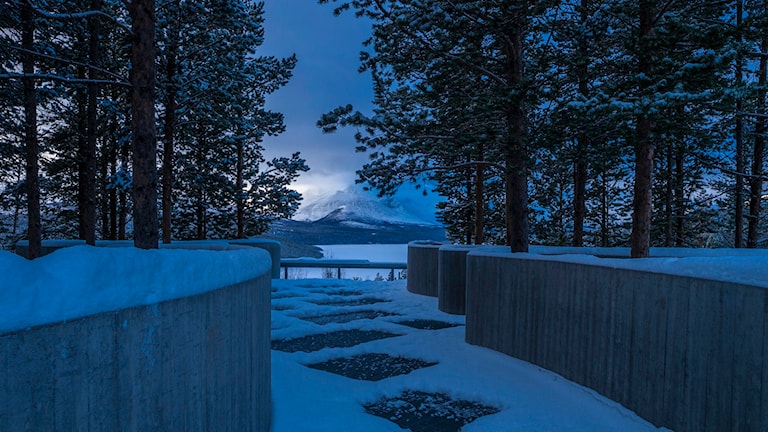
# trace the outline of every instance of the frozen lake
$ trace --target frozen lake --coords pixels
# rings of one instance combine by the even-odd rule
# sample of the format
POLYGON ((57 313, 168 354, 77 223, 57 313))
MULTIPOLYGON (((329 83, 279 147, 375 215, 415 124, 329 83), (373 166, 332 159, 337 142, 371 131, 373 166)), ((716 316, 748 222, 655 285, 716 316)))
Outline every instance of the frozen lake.
POLYGON ((325 258, 332 259, 366 259, 371 261, 392 262, 407 262, 407 244, 341 244, 339 245, 318 245, 322 250, 325 258))
MULTIPOLYGON (((398 262, 403 263, 407 262, 407 244, 340 244, 336 245, 317 245, 322 251, 325 259, 354 259, 381 262, 398 262)), ((378 274, 386 279, 389 273, 389 269, 342 269, 342 278, 349 279, 358 278, 362 280, 374 280, 378 274)), ((289 270, 289 278, 320 278, 327 277, 329 270, 325 269, 298 268, 289 270)), ((336 269, 330 269, 335 278, 336 269)))

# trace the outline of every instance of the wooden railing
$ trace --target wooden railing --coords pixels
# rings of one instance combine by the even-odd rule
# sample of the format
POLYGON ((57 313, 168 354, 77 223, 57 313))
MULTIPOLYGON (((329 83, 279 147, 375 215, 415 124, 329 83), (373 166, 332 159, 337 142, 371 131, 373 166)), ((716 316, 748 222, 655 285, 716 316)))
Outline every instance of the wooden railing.
POLYGON ((288 277, 288 268, 309 268, 336 269, 337 278, 341 280, 342 274, 341 269, 387 269, 391 271, 407 269, 407 263, 397 262, 372 262, 368 260, 329 259, 298 258, 284 258, 280 260, 280 265, 284 270, 283 275, 286 280, 288 277))

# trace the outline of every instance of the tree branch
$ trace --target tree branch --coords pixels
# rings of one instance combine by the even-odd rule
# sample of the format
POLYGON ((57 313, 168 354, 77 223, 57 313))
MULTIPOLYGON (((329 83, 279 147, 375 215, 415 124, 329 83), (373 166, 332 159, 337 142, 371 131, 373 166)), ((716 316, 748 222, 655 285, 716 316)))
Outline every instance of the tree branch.
POLYGON ((497 163, 493 162, 483 161, 471 161, 464 163, 450 166, 438 167, 433 167, 417 169, 413 170, 412 173, 415 174, 431 171, 444 171, 462 169, 467 168, 471 168, 479 166, 483 166, 487 167, 494 168, 502 172, 506 172, 506 167, 497 163))
POLYGON ((69 60, 55 56, 45 54, 35 51, 31 51, 21 48, 22 47, 11 46, 11 49, 19 51, 19 52, 31 54, 38 57, 45 58, 56 61, 77 66, 82 66, 100 73, 111 76, 119 81, 117 82, 123 82, 123 77, 119 75, 109 71, 89 64, 76 61, 72 60, 69 60))
POLYGON ((452 54, 435 47, 433 43, 423 36, 410 31, 404 26, 397 24, 390 11, 385 8, 380 0, 374 0, 377 8, 390 22, 406 35, 421 43, 424 48, 431 52, 453 60, 455 60, 468 67, 487 76, 503 86, 508 87, 509 85, 506 80, 488 69, 463 59, 458 55, 452 54))
POLYGON ((18 79, 29 78, 29 77, 37 79, 46 80, 57 81, 75 84, 92 83, 117 85, 123 87, 130 88, 132 84, 126 82, 107 80, 98 80, 88 79, 70 78, 52 74, 43 74, 37 73, 33 74, 15 73, 7 73, 5 74, 0 74, 0 80, 9 79, 13 80, 18 79))
POLYGON ((657 15, 654 19, 652 23, 652 27, 656 27, 658 23, 663 17, 674 2, 676 0, 668 0, 661 9, 657 15))
POLYGON ((764 118, 762 119, 768 118, 768 114, 764 114, 747 112, 738 112, 735 114, 748 117, 759 118, 764 118))
MULTIPOLYGON (((49 12, 31 4, 32 9, 38 14, 49 19, 60 20, 64 20, 81 19, 93 16, 103 18, 113 23, 130 34, 132 30, 130 26, 120 21, 115 17, 102 11, 95 10, 91 11, 86 11, 74 13, 68 13, 62 14, 49 12)), ((22 3, 18 0, 12 0, 13 3, 20 7, 22 3)), ((128 4, 127 0, 123 0, 123 3, 128 4)))

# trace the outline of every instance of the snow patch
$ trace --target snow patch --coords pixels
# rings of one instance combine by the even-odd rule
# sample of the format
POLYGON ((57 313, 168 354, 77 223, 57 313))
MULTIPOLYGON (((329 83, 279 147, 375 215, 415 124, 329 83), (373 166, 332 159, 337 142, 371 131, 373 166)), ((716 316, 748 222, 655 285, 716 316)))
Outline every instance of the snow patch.
MULTIPOLYGON (((366 414, 363 405, 400 396, 407 391, 443 394, 455 400, 467 400, 498 408, 501 412, 484 416, 465 426, 462 431, 499 431, 644 432, 661 431, 621 405, 549 371, 489 349, 467 344, 464 339, 465 330, 462 325, 431 331, 397 324, 400 320, 434 320, 463 325, 464 317, 446 314, 438 310, 436 298, 408 293, 405 281, 385 282, 358 282, 346 280, 272 280, 282 305, 291 307, 283 311, 272 310, 273 339, 292 338, 351 329, 396 333, 402 336, 381 339, 345 348, 330 347, 310 352, 294 352, 272 351, 274 416, 273 432, 311 431, 316 432, 356 431, 377 432, 403 431, 388 419, 366 414), (304 366, 344 358, 383 353, 398 357, 417 359, 438 364, 374 382, 354 379, 304 366), (312 302, 335 296, 340 290, 364 292, 363 296, 374 296, 391 300, 376 305, 377 310, 400 314, 400 317, 386 316, 343 323, 319 325, 299 318, 306 315, 338 311, 339 307, 322 306, 312 302)), ((393 407, 399 407, 402 402, 393 401, 393 407)))
POLYGON ((468 252, 472 255, 503 256, 516 257, 528 259, 567 262, 621 269, 667 274, 758 286, 768 288, 768 250, 702 249, 652 249, 650 258, 638 258, 634 259, 614 258, 623 255, 614 250, 610 257, 603 258, 596 256, 612 250, 596 248, 591 251, 586 247, 580 254, 562 247, 558 253, 558 248, 530 248, 531 253, 521 254, 512 254, 507 247, 480 247, 468 252))
POLYGON ((249 248, 217 251, 176 249, 142 250, 130 247, 118 248, 105 248, 85 246, 75 246, 59 250, 49 255, 30 261, 9 252, 0 252, 0 333, 141 305, 145 305, 193 295, 249 280, 271 270, 269 255, 261 249, 249 248))
POLYGON ((438 199, 437 195, 416 198, 405 192, 392 197, 378 198, 375 192, 363 190, 361 186, 356 185, 343 190, 318 196, 309 201, 303 203, 292 219, 312 222, 322 220, 339 221, 351 226, 364 227, 368 228, 382 223, 395 224, 408 224, 432 226, 440 226, 435 217, 435 205, 438 199))

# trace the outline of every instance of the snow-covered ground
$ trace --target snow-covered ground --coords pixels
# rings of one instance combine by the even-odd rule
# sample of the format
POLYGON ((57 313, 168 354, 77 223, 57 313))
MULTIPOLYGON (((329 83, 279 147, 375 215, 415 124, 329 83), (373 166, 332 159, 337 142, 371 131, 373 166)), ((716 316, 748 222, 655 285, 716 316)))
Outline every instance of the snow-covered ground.
POLYGON ((339 244, 335 245, 317 245, 323 252, 325 258, 342 259, 367 259, 371 261, 388 262, 400 262, 405 263, 407 260, 407 244, 339 244))
MULTIPOLYGON (((334 244, 332 245, 316 245, 321 249, 324 259, 347 260, 367 260, 372 262, 407 263, 407 244, 334 244)), ((337 275, 337 268, 324 269, 318 268, 289 268, 288 279, 301 279, 322 278, 328 275, 337 275)), ((378 276, 385 278, 389 275, 390 269, 342 269, 342 279, 374 280, 378 276)))
POLYGON ((385 331, 402 335, 345 348, 325 348, 318 351, 291 353, 273 350, 274 432, 402 431, 395 423, 366 413, 362 405, 386 397, 395 397, 407 389, 448 394, 453 398, 479 402, 500 409, 499 413, 481 417, 466 426, 463 431, 501 432, 524 431, 592 432, 607 431, 653 431, 658 429, 618 404, 546 370, 485 348, 469 345, 464 342, 464 327, 460 326, 438 330, 419 330, 396 323, 408 319, 430 319, 463 324, 463 317, 438 312, 436 299, 406 292, 405 281, 385 282, 316 279, 312 280, 274 280, 273 340, 350 329, 385 331), (383 353, 439 363, 413 372, 375 382, 358 380, 310 368, 305 365, 363 353, 383 353), (374 310, 400 315, 356 320, 345 323, 316 324, 300 318, 305 317, 364 310, 374 310), (375 298, 390 301, 358 306, 317 305, 328 300, 375 298))
MULTIPOLYGON (((475 401, 500 409, 498 413, 484 416, 466 426, 464 431, 569 431, 573 432, 616 431, 651 431, 657 429, 616 403, 548 371, 491 350, 465 344, 463 326, 434 330, 421 330, 397 324, 404 319, 433 319, 462 325, 463 318, 438 312, 436 299, 407 293, 405 281, 381 282, 323 279, 273 280, 273 339, 293 338, 347 329, 387 331, 399 335, 346 348, 326 348, 311 352, 285 352, 273 350, 274 432, 347 431, 399 431, 398 425, 366 413, 362 405, 411 390, 448 394, 453 398, 475 401), (310 368, 305 365, 362 353, 387 353, 439 364, 374 382, 356 380, 310 368), (312 316, 369 310, 381 313, 377 317, 319 324, 301 318, 312 316), (356 305, 322 304, 324 300, 368 299, 372 297, 387 301, 356 305)), ((187 295, 246 280, 267 270, 266 253, 258 249, 212 251, 200 250, 165 250, 143 251, 132 248, 96 248, 80 246, 63 249, 32 262, 7 252, 0 252, 0 332, 187 295)), ((606 259, 570 255, 552 259, 691 275, 768 286, 768 257, 702 257, 637 260, 606 259)), ((374 246, 376 256, 367 255, 357 246, 335 247, 333 257, 394 261, 406 249, 405 245, 374 246)))
POLYGON ((83 316, 188 296, 248 280, 269 270, 268 254, 261 249, 251 248, 227 250, 195 250, 177 249, 141 250, 130 247, 105 248, 85 246, 75 246, 61 249, 47 256, 31 261, 6 251, 0 251, 0 333, 47 323, 57 322, 83 316))

